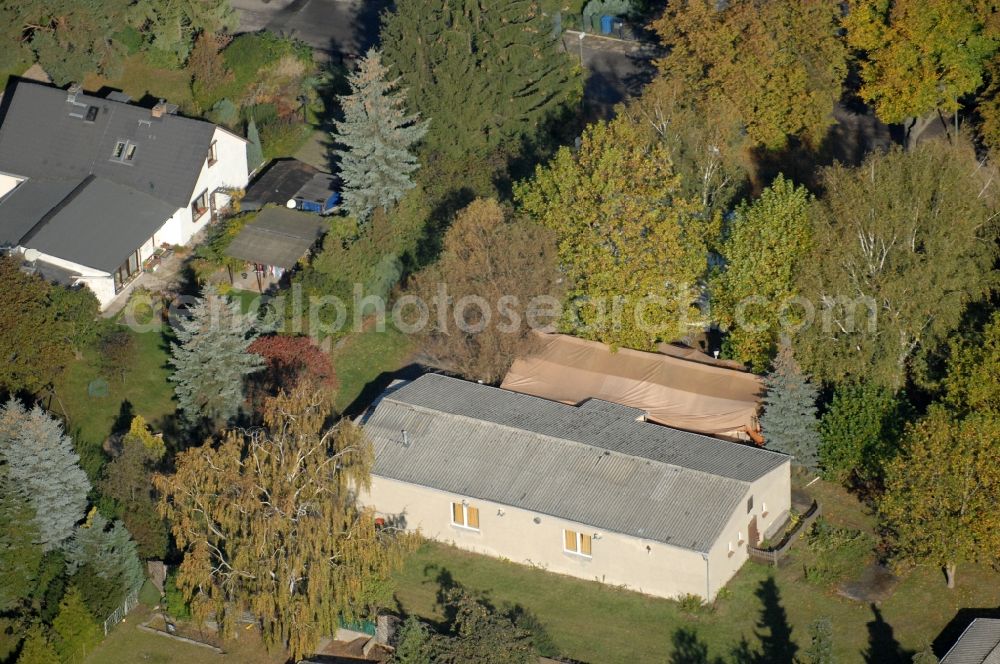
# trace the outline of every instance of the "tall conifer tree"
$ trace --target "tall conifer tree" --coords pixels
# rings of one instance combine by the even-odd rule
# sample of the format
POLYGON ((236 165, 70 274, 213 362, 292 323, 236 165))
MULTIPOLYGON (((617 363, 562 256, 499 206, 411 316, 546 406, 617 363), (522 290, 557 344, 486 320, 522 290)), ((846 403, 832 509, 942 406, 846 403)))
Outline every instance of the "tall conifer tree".
POLYGON ((802 372, 793 356, 792 349, 784 343, 779 350, 772 370, 765 378, 766 393, 764 399, 764 411, 760 418, 761 427, 768 447, 794 456, 798 463, 810 469, 816 469, 820 440, 816 404, 818 390, 802 372))
POLYGON ((417 114, 407 114, 405 106, 405 91, 398 89, 398 79, 390 81, 379 50, 372 49, 361 59, 357 70, 348 77, 351 94, 339 98, 345 119, 335 122, 334 140, 343 147, 335 152, 340 158, 344 202, 350 213, 360 220, 366 220, 376 207, 388 208, 400 199, 414 184, 410 176, 420 165, 409 149, 427 133, 428 121, 420 121, 417 114))
POLYGON ((56 548, 72 535, 76 523, 83 518, 91 485, 86 475, 79 465, 79 457, 75 452, 71 441, 63 432, 62 425, 38 406, 29 411, 13 399, 0 409, 0 466, 15 489, 27 502, 34 513, 38 542, 47 551, 56 548))
POLYGON ((221 295, 211 286, 206 286, 201 296, 190 310, 190 317, 180 321, 175 331, 179 344, 173 344, 170 362, 176 369, 170 379, 176 383, 175 390, 181 410, 190 422, 197 423, 202 417, 221 424, 236 416, 244 399, 244 377, 261 369, 264 363, 262 358, 248 351, 249 346, 257 336, 252 315, 241 313, 239 304, 221 295))

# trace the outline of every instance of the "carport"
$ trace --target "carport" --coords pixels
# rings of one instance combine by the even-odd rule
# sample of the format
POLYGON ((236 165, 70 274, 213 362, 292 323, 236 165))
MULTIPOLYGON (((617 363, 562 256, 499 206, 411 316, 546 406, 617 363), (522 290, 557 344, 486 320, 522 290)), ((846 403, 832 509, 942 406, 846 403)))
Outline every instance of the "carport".
POLYGON ((231 242, 226 251, 227 256, 252 263, 257 274, 258 288, 262 291, 261 275, 264 274, 280 278, 285 271, 293 268, 306 256, 328 229, 328 221, 315 215, 285 208, 270 207, 262 210, 255 220, 245 226, 231 242))

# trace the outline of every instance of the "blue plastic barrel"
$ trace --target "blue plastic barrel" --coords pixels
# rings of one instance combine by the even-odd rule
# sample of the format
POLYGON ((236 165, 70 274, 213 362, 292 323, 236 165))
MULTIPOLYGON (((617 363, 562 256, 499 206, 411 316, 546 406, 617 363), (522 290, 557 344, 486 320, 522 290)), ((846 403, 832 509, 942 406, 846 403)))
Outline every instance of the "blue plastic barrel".
POLYGON ((602 15, 600 21, 600 29, 602 34, 606 35, 610 35, 613 29, 614 17, 609 15, 602 15))

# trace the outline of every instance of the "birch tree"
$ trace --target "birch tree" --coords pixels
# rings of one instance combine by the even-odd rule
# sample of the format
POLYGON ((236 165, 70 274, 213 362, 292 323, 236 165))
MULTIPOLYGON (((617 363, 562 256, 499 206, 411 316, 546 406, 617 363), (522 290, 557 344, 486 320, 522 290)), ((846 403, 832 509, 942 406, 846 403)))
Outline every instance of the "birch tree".
POLYGON ((822 380, 867 379, 895 390, 901 387, 911 367, 919 373, 923 354, 936 350, 958 325, 967 305, 982 299, 995 283, 996 229, 991 178, 967 144, 951 145, 943 141, 928 141, 907 152, 899 148, 870 155, 862 165, 853 169, 838 164, 824 171, 821 204, 813 208, 813 248, 798 274, 798 288, 815 310, 801 312, 810 322, 796 334, 793 345, 803 366, 822 380))
POLYGON ((237 618, 247 611, 255 618, 269 647, 288 648, 294 660, 310 652, 322 635, 334 632, 340 618, 351 620, 368 615, 371 609, 392 599, 387 579, 414 541, 410 537, 376 525, 374 510, 359 505, 356 494, 369 488, 373 448, 360 429, 346 419, 328 429, 329 399, 302 386, 267 403, 262 429, 229 431, 221 441, 181 452, 177 457, 175 474, 153 478, 161 496, 160 511, 171 523, 178 546, 185 554, 176 582, 198 619, 214 618, 231 634, 237 618))

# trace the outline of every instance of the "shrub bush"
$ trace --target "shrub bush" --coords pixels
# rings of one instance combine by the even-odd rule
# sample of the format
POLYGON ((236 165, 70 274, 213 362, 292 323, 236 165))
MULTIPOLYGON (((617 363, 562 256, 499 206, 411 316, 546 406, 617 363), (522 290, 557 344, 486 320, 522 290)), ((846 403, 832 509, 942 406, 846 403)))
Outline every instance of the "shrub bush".
POLYGON ((820 517, 811 527, 806 537, 811 560, 804 568, 805 579, 812 584, 825 586, 838 582, 859 571, 868 563, 873 554, 875 541, 873 536, 862 531, 836 527, 820 517))
POLYGON ((311 126, 297 121, 277 120, 262 127, 260 131, 262 147, 266 161, 279 157, 291 156, 299 150, 309 138, 313 130, 311 126))
POLYGON ((183 592, 176 586, 176 569, 169 571, 164 586, 165 606, 167 613, 174 618, 180 620, 188 619, 191 617, 190 604, 184 600, 183 592))

